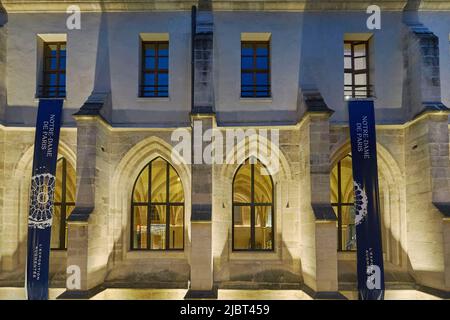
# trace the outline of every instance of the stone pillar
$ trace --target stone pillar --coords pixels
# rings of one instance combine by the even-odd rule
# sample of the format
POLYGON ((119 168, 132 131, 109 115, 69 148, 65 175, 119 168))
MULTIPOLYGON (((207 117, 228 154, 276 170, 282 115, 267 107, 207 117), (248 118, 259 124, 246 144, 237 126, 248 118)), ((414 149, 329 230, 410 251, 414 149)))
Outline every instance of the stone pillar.
POLYGON ((316 298, 341 298, 338 292, 337 249, 337 241, 336 216, 330 204, 330 137, 329 118, 333 112, 326 104, 318 91, 310 89, 302 92, 302 108, 309 123, 309 151, 310 181, 312 216, 310 215, 307 231, 309 235, 309 253, 302 258, 309 260, 310 275, 304 277, 305 285, 311 290, 311 294, 316 298))
POLYGON ((199 12, 193 11, 192 60, 192 108, 191 115, 193 138, 191 174, 192 174, 192 186, 191 241, 190 264, 191 269, 190 280, 190 288, 185 298, 217 298, 217 291, 214 287, 213 282, 212 222, 212 165, 203 162, 203 151, 209 142, 203 142, 203 133, 207 130, 212 129, 215 124, 214 105, 213 74, 212 70, 213 62, 213 19, 209 1, 200 1, 199 12))
POLYGON ((416 116, 425 110, 443 110, 447 109, 441 102, 441 98, 439 52, 439 38, 424 26, 419 23, 410 23, 405 25, 404 30, 404 49, 403 47, 406 75, 404 83, 403 108, 406 113, 406 118, 409 119, 416 116))
POLYGON ((76 207, 68 219, 68 238, 67 261, 68 267, 75 266, 80 269, 81 283, 80 288, 68 287, 62 298, 89 298, 100 290, 106 274, 106 265, 108 256, 107 245, 102 230, 107 226, 97 222, 103 215, 101 208, 95 203, 103 201, 98 186, 108 185, 108 181, 104 181, 101 172, 107 171, 107 163, 101 163, 101 167, 97 168, 97 163, 102 160, 105 142, 104 121, 99 112, 103 104, 98 104, 87 102, 74 116, 77 123, 77 186, 76 207))
POLYGON ((448 112, 433 112, 429 111, 417 118, 406 130, 406 141, 405 148, 407 148, 406 167, 406 197, 408 255, 410 262, 412 274, 419 285, 449 292, 450 288, 445 280, 450 271, 450 267, 446 251, 446 221, 450 216, 450 191, 449 187, 450 175, 448 121, 448 112))
POLYGON ((405 131, 406 175, 406 198, 408 255, 410 262, 411 272, 419 286, 442 291, 450 291, 447 279, 450 272, 446 232, 448 216, 450 218, 450 190, 449 186, 450 176, 448 117, 450 110, 441 103, 439 52, 439 39, 423 25, 416 21, 405 25, 404 55, 406 68, 404 107, 407 119, 413 119, 405 131))
POLYGON ((191 233, 191 250, 190 257, 191 275, 189 292, 187 293, 186 298, 217 298, 217 293, 213 286, 213 264, 212 241, 212 165, 203 163, 203 151, 206 144, 203 140, 203 134, 205 131, 213 128, 214 120, 214 116, 198 115, 192 116, 193 126, 193 162, 191 166, 192 174, 192 186, 191 190, 192 196, 191 233))

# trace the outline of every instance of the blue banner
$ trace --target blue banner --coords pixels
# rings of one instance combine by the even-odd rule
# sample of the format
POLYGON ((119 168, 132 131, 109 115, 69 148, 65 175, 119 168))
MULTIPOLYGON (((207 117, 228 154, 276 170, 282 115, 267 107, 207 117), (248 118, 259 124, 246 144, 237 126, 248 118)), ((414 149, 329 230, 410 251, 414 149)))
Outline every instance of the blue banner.
POLYGON ((384 272, 381 233, 377 159, 374 108, 373 101, 367 100, 354 100, 349 102, 349 121, 352 156, 352 162, 355 203, 355 218, 357 245, 357 265, 359 300, 384 300, 384 272))
POLYGON ((30 203, 28 223, 28 240, 26 282, 27 296, 29 300, 44 300, 48 299, 48 283, 49 263, 51 230, 53 211, 54 196, 56 180, 55 175, 56 169, 63 99, 40 99, 39 104, 36 127, 34 153, 32 173, 30 203))

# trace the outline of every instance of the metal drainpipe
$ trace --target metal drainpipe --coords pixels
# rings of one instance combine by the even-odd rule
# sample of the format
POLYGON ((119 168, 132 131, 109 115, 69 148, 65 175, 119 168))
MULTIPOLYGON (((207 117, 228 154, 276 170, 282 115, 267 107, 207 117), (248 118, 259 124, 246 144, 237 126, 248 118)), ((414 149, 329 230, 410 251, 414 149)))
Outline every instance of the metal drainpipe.
POLYGON ((191 15, 191 111, 195 110, 194 109, 194 92, 195 70, 195 65, 194 61, 195 57, 195 44, 196 24, 196 20, 197 10, 196 6, 192 6, 191 15))

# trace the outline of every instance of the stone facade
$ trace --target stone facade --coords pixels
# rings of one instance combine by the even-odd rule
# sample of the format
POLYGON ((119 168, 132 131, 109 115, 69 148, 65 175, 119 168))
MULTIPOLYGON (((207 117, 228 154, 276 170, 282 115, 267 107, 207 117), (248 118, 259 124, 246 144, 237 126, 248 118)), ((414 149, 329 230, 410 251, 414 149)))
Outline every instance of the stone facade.
MULTIPOLYGON (((356 287, 356 253, 338 251, 336 215, 331 205, 330 174, 332 169, 350 150, 345 102, 342 96, 343 81, 341 40, 344 32, 365 33, 365 13, 347 11, 349 22, 342 24, 341 10, 352 9, 326 1, 290 1, 283 5, 270 1, 243 1, 232 5, 222 1, 201 1, 193 35, 189 27, 192 1, 175 1, 166 6, 160 1, 118 3, 105 1, 102 6, 91 5, 85 19, 86 30, 69 32, 59 24, 65 19, 65 6, 59 1, 48 5, 55 11, 42 23, 42 4, 35 0, 27 6, 19 1, 4 1, 6 12, 0 23, 0 286, 23 286, 25 268, 28 203, 34 136, 33 120, 36 114, 35 80, 26 69, 35 70, 36 42, 30 41, 38 33, 68 33, 68 91, 59 152, 76 170, 76 208, 68 219, 68 250, 51 250, 51 286, 65 287, 66 266, 80 266, 81 288, 68 290, 85 295, 97 287, 189 288, 191 295, 214 296, 215 288, 238 288, 303 289, 317 298, 337 295, 337 291, 356 287), (179 128, 192 135, 189 145, 211 128, 225 136, 233 130, 279 130, 278 144, 266 137, 258 141, 268 152, 261 154, 253 149, 248 139, 223 152, 224 161, 241 153, 258 158, 271 174, 274 191, 274 248, 271 252, 232 251, 233 180, 242 161, 206 164, 190 164, 176 148, 179 141, 173 138, 179 128), (136 180, 143 168, 158 156, 167 160, 178 173, 184 192, 184 249, 175 251, 131 250, 131 197, 136 180), (123 61, 130 58, 120 44, 121 38, 129 49, 136 44, 129 32, 170 32, 170 98, 153 100, 134 97, 136 84, 126 77, 138 66, 136 60, 125 66, 123 61), (272 33, 272 52, 273 98, 244 100, 235 89, 239 80, 239 38, 232 37, 248 31, 272 33), (325 17, 329 18, 323 33, 323 47, 316 47, 317 27, 325 17), (76 51, 84 48, 83 40, 88 44, 85 58, 78 57, 76 51), (133 22, 127 30, 119 29, 120 23, 131 18, 133 22), (160 24, 143 27, 150 15, 160 24), (194 59, 189 62, 191 42, 194 59), (273 167, 273 159, 278 159, 279 167, 273 167), (203 131, 194 131, 199 122, 203 131), (327 51, 330 59, 322 59, 327 51)), ((449 97, 448 33, 443 39, 440 25, 424 24, 434 13, 417 11, 416 20, 401 21, 405 1, 379 1, 381 7, 391 9, 386 18, 387 28, 376 32, 374 54, 378 155, 383 247, 387 288, 421 288, 445 295, 450 293, 450 190, 449 97), (392 59, 383 64, 387 57, 377 54, 384 49, 392 59)), ((423 9, 441 8, 450 22, 448 1, 421 1, 423 9)), ((354 9, 362 6, 362 1, 353 1, 354 9)))

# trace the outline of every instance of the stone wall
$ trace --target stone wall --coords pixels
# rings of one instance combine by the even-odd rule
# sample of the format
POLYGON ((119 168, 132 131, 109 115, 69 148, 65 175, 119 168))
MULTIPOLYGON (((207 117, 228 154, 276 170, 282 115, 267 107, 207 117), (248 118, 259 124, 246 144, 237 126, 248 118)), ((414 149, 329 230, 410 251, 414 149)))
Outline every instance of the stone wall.
MULTIPOLYGON (((0 237, 1 247, 0 251, 1 263, 0 270, 2 274, 0 278, 8 283, 23 283, 25 271, 28 209, 34 141, 34 130, 26 128, 6 128, 2 127, 0 131, 1 161, 0 184, 3 196, 0 211, 0 237)), ((60 144, 58 155, 63 156, 75 167, 76 131, 72 129, 61 128, 60 144)), ((52 250, 50 257, 50 279, 57 282, 64 278, 65 270, 65 253, 52 250)))

